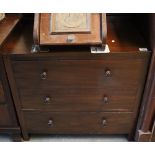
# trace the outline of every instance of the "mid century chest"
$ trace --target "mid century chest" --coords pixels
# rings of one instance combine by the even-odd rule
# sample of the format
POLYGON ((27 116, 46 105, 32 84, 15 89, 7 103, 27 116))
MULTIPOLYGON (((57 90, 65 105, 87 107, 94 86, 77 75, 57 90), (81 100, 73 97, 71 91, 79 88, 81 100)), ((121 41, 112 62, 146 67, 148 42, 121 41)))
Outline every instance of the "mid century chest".
MULTIPOLYGON (((91 53, 90 46, 98 46, 99 44, 94 43, 91 35, 86 39, 92 40, 92 44, 81 45, 76 39, 80 35, 67 35, 63 33, 63 45, 58 45, 57 40, 55 45, 49 45, 55 34, 46 38, 37 40, 38 36, 41 31, 35 33, 36 37, 33 43, 33 19, 30 14, 24 16, 20 23, 9 36, 7 40, 0 49, 2 54, 7 75, 22 133, 24 139, 27 140, 30 134, 123 134, 128 135, 129 139, 133 139, 139 113, 139 109, 146 79, 151 53, 147 44, 141 32, 137 29, 134 15, 122 14, 124 15, 111 14, 107 14, 107 39, 101 47, 102 49, 106 43, 110 51, 99 53, 91 53), (12 39, 15 42, 12 44, 12 39)), ((60 27, 61 32, 55 28, 51 31, 56 31, 58 39, 64 28, 60 27)), ((83 24, 79 29, 86 28, 83 24)), ((98 39, 106 33, 103 33, 98 39)), ((80 33, 84 34, 81 29, 80 33)), ((34 26, 39 25, 35 23, 34 26)))

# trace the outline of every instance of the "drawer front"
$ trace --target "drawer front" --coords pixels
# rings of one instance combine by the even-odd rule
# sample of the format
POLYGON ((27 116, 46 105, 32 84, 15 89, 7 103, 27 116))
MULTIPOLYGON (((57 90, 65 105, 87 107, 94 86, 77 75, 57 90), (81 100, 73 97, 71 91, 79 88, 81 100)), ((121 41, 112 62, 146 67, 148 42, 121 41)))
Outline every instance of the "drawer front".
POLYGON ((5 127, 13 125, 12 124, 12 120, 11 122, 10 117, 7 105, 3 104, 3 106, 1 103, 0 108, 0 127, 6 126, 5 127))
POLYGON ((71 88, 108 88, 112 87, 117 89, 126 88, 126 90, 131 90, 138 86, 141 76, 142 72, 143 62, 139 60, 125 59, 125 60, 121 59, 121 61, 113 58, 112 61, 110 58, 103 60, 65 60, 29 61, 13 61, 13 70, 17 86, 19 90, 29 89, 33 89, 34 87, 40 91, 45 88, 57 88, 64 87, 68 89, 71 88))
POLYGON ((137 101, 137 91, 138 91, 142 76, 142 68, 144 62, 139 59, 137 61, 130 59, 121 59, 112 57, 111 59, 110 57, 103 60, 56 60, 20 61, 13 61, 13 70, 18 91, 21 100, 21 104, 23 109, 49 109, 52 111, 110 111, 115 110, 124 111, 132 111, 135 105, 135 101, 137 101), (51 100, 47 103, 46 100, 51 100))
POLYGON ((103 113, 90 112, 70 113, 50 112, 43 112, 25 111, 24 114, 24 119, 27 131, 30 133, 45 133, 66 134, 128 134, 130 131, 132 127, 132 123, 133 119, 132 117, 132 113, 103 113))
POLYGON ((22 109, 41 109, 53 111, 107 111, 114 111, 118 110, 119 111, 131 111, 134 109, 135 101, 135 96, 134 91, 128 91, 124 90, 120 91, 116 91, 112 88, 107 90, 99 88, 98 89, 92 88, 87 88, 83 89, 73 88, 68 89, 64 88, 54 88, 50 89, 47 89, 43 90, 43 89, 39 91, 35 89, 29 90, 25 90, 20 92, 20 96, 22 109))

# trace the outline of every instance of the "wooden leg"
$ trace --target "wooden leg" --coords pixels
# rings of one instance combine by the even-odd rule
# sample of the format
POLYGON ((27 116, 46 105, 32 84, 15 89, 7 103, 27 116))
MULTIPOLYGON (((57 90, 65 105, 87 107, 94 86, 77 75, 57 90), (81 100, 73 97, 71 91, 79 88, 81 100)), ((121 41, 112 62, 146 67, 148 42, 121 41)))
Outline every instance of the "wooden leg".
POLYGON ((144 132, 141 130, 140 130, 137 132, 136 141, 141 142, 150 142, 151 141, 151 137, 152 133, 150 131, 146 132, 144 132))
POLYGON ((20 133, 14 133, 12 134, 11 135, 12 139, 15 143, 16 142, 29 141, 30 138, 29 135, 26 134, 22 136, 20 133))
POLYGON ((29 141, 30 137, 28 134, 23 134, 23 140, 25 141, 29 141))

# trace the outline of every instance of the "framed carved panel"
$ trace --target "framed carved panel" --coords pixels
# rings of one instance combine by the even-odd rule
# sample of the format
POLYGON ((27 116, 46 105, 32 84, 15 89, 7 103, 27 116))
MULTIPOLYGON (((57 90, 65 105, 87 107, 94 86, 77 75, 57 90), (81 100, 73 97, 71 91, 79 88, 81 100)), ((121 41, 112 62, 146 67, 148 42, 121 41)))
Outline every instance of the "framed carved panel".
POLYGON ((102 19, 103 15, 103 14, 96 13, 92 14, 88 13, 44 13, 40 14, 36 14, 35 18, 34 29, 34 41, 38 43, 40 45, 100 45, 105 44, 106 30, 106 19, 107 18, 103 18, 102 19), (103 27, 103 23, 105 27, 104 29, 103 27), (103 33, 103 30, 105 30, 105 33, 103 33), (105 20, 104 23, 103 19, 105 20))
POLYGON ((51 14, 50 24, 51 34, 54 33, 78 33, 83 32, 88 33, 86 32, 90 33, 91 31, 91 15, 86 13, 58 13, 56 14, 51 14))

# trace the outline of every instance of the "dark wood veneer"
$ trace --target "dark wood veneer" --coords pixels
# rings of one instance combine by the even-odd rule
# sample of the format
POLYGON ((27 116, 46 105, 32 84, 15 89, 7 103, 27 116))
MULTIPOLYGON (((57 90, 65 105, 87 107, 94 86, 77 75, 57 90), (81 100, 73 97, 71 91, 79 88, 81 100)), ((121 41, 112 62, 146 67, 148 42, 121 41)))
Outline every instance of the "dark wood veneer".
POLYGON ((7 75, 9 82, 19 121, 24 139, 28 139, 30 133, 41 133, 82 134, 128 134, 132 139, 136 123, 142 94, 145 82, 149 61, 151 55, 150 51, 140 52, 139 48, 147 47, 147 45, 141 34, 134 25, 131 17, 117 16, 108 16, 107 21, 108 21, 107 43, 111 53, 97 54, 90 54, 90 47, 59 47, 55 46, 53 48, 46 47, 44 52, 33 54, 31 53, 32 41, 32 34, 33 26, 31 21, 23 24, 23 27, 12 32, 1 48, 1 53, 3 57, 7 75), (51 97, 52 104, 44 105, 44 97, 50 97, 51 97), (102 98, 106 94, 109 98, 109 104, 103 104, 102 98), (43 80, 42 73, 46 72, 47 77, 43 80), (110 75, 106 73, 106 71, 110 71, 110 75), (106 124, 105 128, 101 125, 106 124), (15 40, 14 44, 11 40, 15 40), (52 122, 55 125, 52 127, 52 122))
POLYGON ((42 133, 69 134, 128 134, 130 131, 132 127, 132 123, 133 117, 132 113, 110 113, 88 112, 90 113, 84 112, 77 113, 73 112, 68 113, 56 112, 42 112, 24 111, 23 113, 26 124, 26 128, 28 132, 33 133, 42 133), (53 120, 52 121, 53 124, 49 125, 49 120, 53 120), (106 123, 104 125, 103 122, 105 119, 106 123))

